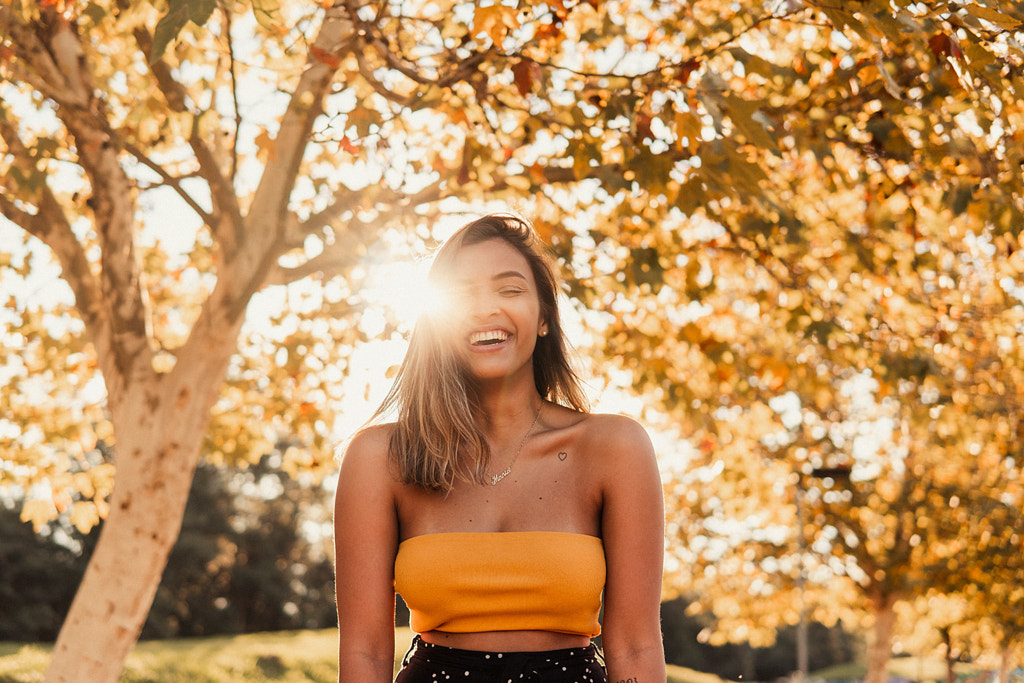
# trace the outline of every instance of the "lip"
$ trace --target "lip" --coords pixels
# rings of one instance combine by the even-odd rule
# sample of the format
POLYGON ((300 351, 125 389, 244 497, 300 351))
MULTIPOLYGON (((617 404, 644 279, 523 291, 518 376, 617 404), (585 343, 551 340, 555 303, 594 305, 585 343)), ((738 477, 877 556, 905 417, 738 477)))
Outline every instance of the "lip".
POLYGON ((474 330, 467 335, 467 340, 470 348, 476 351, 487 351, 500 348, 506 346, 513 336, 513 332, 501 327, 488 327, 474 330), (495 343, 485 344, 480 344, 479 341, 487 339, 496 339, 495 343))

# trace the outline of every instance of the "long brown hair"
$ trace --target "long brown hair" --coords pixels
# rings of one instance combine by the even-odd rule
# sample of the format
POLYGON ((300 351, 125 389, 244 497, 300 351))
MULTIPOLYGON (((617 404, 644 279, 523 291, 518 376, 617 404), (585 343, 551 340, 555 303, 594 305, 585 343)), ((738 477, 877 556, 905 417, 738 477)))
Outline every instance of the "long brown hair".
MULTIPOLYGON (((444 330, 447 322, 435 313, 427 312, 420 315, 410 338, 410 345, 391 389, 373 417, 378 417, 397 408, 397 419, 390 436, 388 452, 389 467, 401 482, 448 493, 457 480, 485 483, 485 470, 491 452, 476 419, 479 407, 479 396, 474 382, 466 375, 444 330)), ((571 366, 557 306, 557 282, 553 267, 541 248, 541 242, 528 222, 514 215, 492 214, 461 227, 438 251, 427 278, 431 284, 438 285, 453 276, 455 258, 461 248, 495 239, 503 240, 517 250, 527 261, 536 284, 542 320, 547 324, 548 335, 537 338, 533 358, 534 382, 541 397, 582 412, 588 411, 588 405, 578 377, 571 366)))

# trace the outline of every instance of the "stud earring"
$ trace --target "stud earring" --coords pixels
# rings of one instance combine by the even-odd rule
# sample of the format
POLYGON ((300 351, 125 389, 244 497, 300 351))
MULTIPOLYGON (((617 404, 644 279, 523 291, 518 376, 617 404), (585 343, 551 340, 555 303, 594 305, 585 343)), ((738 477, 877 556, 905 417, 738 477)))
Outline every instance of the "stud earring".
POLYGON ((538 332, 540 337, 545 337, 547 334, 548 333, 547 329, 543 329, 538 332))

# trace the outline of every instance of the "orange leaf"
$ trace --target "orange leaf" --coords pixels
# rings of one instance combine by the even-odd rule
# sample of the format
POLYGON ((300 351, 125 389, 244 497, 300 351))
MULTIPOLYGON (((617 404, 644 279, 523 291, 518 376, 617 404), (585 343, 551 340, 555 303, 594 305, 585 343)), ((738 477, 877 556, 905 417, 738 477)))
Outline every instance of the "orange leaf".
POLYGON ((531 92, 534 80, 533 71, 534 63, 524 59, 519 61, 512 66, 512 70, 515 84, 521 96, 525 96, 531 92))
POLYGON ((310 53, 313 58, 322 63, 335 70, 340 67, 340 58, 336 55, 322 49, 315 45, 310 47, 310 53))
POLYGON ((692 59, 685 62, 678 67, 678 72, 676 76, 677 80, 683 85, 687 84, 692 73, 699 68, 700 64, 699 60, 692 59))
POLYGON ((532 166, 527 170, 531 181, 536 185, 540 185, 546 182, 545 169, 541 164, 537 163, 532 166))
POLYGON ((351 142, 348 136, 344 136, 339 142, 339 149, 347 152, 354 155, 358 152, 358 148, 351 142))
POLYGON ((493 6, 477 7, 475 11, 473 27, 473 36, 482 33, 486 33, 495 45, 500 45, 509 30, 518 28, 519 24, 516 8, 506 6, 496 2, 493 6))
POLYGON ((637 115, 636 122, 637 137, 641 140, 647 138, 654 140, 654 135, 651 128, 652 120, 652 116, 642 112, 637 115))
POLYGON ((261 154, 266 154, 269 159, 272 160, 276 158, 276 142, 266 130, 262 130, 256 137, 254 141, 258 149, 261 154))

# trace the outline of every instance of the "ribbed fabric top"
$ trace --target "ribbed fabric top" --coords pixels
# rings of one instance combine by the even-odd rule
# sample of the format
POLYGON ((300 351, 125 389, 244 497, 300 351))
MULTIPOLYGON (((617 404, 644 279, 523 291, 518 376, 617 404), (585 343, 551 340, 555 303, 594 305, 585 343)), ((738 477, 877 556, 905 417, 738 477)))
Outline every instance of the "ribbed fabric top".
POLYGON ((537 630, 594 636, 600 633, 599 613, 606 574, 605 556, 601 539, 593 536, 563 532, 530 531, 526 532, 463 532, 428 534, 410 538, 400 544, 395 563, 395 587, 412 611, 411 628, 418 633, 435 630, 459 633, 518 630, 537 630))

